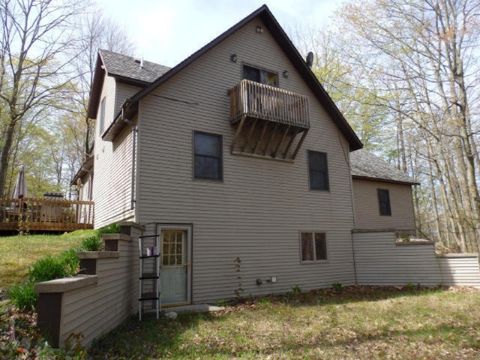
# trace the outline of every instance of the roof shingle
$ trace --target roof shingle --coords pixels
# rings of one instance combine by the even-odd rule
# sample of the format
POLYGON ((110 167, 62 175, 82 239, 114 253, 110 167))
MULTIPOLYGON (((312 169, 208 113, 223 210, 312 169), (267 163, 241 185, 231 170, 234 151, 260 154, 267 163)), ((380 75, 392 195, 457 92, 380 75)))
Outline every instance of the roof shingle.
POLYGON ((115 76, 147 83, 149 84, 165 73, 170 69, 169 67, 148 61, 143 61, 143 67, 141 67, 139 62, 136 58, 106 50, 99 50, 100 56, 108 74, 115 77, 115 76))
POLYGON ((417 184, 419 183, 410 177, 410 176, 395 168, 384 160, 368 151, 363 149, 361 149, 350 153, 351 173, 353 177, 362 178, 366 178, 391 182, 410 184, 417 184))

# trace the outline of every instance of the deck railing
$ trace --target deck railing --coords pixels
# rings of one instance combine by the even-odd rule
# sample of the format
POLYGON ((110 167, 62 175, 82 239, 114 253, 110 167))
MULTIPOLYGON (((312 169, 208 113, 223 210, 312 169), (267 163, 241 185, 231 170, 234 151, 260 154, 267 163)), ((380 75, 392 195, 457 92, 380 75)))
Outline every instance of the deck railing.
POLYGON ((94 201, 88 201, 42 198, 24 198, 20 199, 4 198, 0 198, 0 230, 18 230, 22 231, 29 230, 54 230, 63 231, 93 228, 94 212, 94 201))
POLYGON ((239 84, 230 90, 231 108, 231 122, 235 123, 243 117, 251 117, 306 129, 310 127, 309 120, 308 97, 286 90, 248 80, 242 80, 239 84))

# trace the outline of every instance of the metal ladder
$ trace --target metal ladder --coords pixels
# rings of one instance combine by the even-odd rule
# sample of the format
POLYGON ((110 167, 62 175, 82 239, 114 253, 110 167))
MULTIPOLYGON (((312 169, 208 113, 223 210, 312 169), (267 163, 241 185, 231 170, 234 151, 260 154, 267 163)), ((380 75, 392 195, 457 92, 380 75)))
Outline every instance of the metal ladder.
POLYGON ((151 301, 153 305, 152 307, 156 312, 156 318, 159 319, 160 307, 161 307, 160 298, 160 246, 159 236, 157 233, 153 235, 143 235, 138 238, 139 250, 139 264, 140 268, 139 275, 139 296, 138 300, 139 312, 139 321, 141 321, 145 303, 151 301), (146 289, 145 283, 147 283, 150 282, 151 286, 146 289), (150 265, 146 270, 146 265, 150 265))

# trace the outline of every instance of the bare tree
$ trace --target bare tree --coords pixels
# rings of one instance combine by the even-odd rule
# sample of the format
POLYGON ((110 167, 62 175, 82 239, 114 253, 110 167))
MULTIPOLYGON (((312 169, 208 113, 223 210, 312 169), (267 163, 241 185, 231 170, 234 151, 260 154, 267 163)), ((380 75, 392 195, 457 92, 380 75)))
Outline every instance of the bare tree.
POLYGON ((78 97, 79 107, 86 124, 86 132, 84 137, 85 145, 85 152, 88 153, 91 149, 91 134, 93 125, 87 115, 87 109, 90 89, 93 79, 97 56, 99 49, 105 49, 127 55, 133 55, 135 48, 133 44, 129 39, 124 29, 118 24, 111 19, 105 16, 100 9, 93 7, 94 10, 89 12, 82 17, 78 24, 80 37, 79 46, 79 55, 75 64, 76 70, 79 75, 78 88, 78 97))
POLYGON ((350 46, 347 41, 342 41, 334 31, 326 30, 307 25, 303 25, 292 32, 292 37, 297 46, 304 55, 311 51, 314 55, 312 70, 355 130, 367 148, 375 148, 377 143, 381 142, 379 138, 380 132, 380 126, 383 119, 382 108, 380 104, 385 101, 377 96, 376 88, 367 83, 359 84, 360 74, 365 71, 365 67, 353 66, 351 62, 346 60, 350 53, 350 46))
POLYGON ((477 147, 477 135, 479 130, 478 107, 478 83, 480 71, 478 64, 480 5, 479 0, 395 0, 389 1, 373 0, 366 2, 349 4, 341 12, 343 20, 343 32, 355 46, 349 46, 350 56, 343 59, 364 70, 363 77, 360 72, 358 83, 363 84, 371 79, 372 70, 377 76, 372 83, 384 101, 383 106, 387 109, 384 123, 393 120, 395 124, 397 153, 399 168, 409 171, 429 187, 415 190, 415 201, 422 233, 431 234, 446 244, 454 243, 461 251, 480 250, 480 237, 479 228, 480 210, 478 177, 479 173, 479 159, 477 147))
POLYGON ((28 116, 33 117, 35 113, 51 106, 58 106, 58 99, 70 91, 71 77, 68 67, 70 60, 64 56, 73 45, 71 33, 71 19, 80 12, 79 2, 71 0, 60 1, 46 0, 0 0, 0 108, 3 125, 2 131, 3 139, 0 149, 0 194, 5 193, 5 184, 10 161, 11 151, 20 122, 28 116))

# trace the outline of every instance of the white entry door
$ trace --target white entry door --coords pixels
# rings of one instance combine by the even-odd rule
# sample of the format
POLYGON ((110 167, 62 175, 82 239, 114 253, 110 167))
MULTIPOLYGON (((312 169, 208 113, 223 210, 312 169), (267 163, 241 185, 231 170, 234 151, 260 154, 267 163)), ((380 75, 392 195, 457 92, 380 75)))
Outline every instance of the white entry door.
POLYGON ((162 259, 160 272, 161 298, 162 304, 168 305, 190 303, 190 274, 189 270, 190 254, 190 228, 169 227, 160 227, 161 235, 161 253, 162 259))

